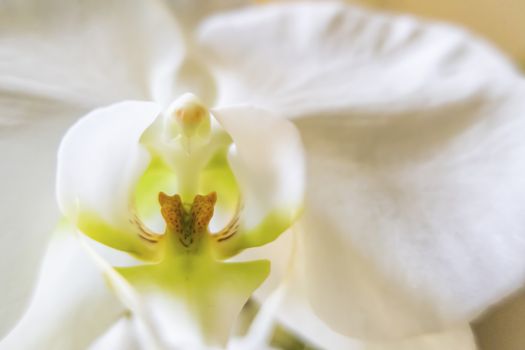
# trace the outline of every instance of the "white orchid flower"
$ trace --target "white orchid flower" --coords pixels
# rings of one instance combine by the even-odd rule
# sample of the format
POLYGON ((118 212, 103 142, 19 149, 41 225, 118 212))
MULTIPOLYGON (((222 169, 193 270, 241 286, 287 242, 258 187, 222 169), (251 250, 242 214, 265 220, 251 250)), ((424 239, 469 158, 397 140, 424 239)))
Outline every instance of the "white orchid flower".
MULTIPOLYGON (((2 2, 0 16, 0 85, 2 129, 3 193, 0 280, 3 287, 0 328, 7 335, 0 345, 1 349, 151 348, 200 343, 224 346, 239 308, 268 275, 268 264, 253 257, 273 258, 272 273, 256 297, 261 299, 281 280, 285 281, 264 303, 260 315, 278 321, 316 347, 335 349, 475 349, 467 323, 522 285, 525 274, 522 205, 525 195, 523 121, 525 87, 522 79, 509 62, 488 45, 457 29, 403 17, 374 14, 338 3, 269 5, 208 16, 178 2, 72 2, 2 2), (302 151, 296 131, 290 119, 301 134, 306 154, 305 211, 294 230, 262 248, 245 251, 248 262, 221 262, 247 248, 269 243, 293 223, 302 206, 302 151), (58 151, 58 200, 62 214, 83 234, 82 243, 70 232, 58 232, 40 263, 59 215, 54 192, 58 151), (126 267, 110 259, 107 248, 97 246, 93 240, 149 262, 126 267), (234 212, 241 196, 244 207, 228 226, 221 214, 234 212), (225 236, 210 235, 207 225, 213 217, 225 236), (38 271, 41 275, 29 307, 25 312, 38 271), (281 270, 278 260, 294 262, 281 270)), ((73 230, 65 223, 61 231, 73 230)))

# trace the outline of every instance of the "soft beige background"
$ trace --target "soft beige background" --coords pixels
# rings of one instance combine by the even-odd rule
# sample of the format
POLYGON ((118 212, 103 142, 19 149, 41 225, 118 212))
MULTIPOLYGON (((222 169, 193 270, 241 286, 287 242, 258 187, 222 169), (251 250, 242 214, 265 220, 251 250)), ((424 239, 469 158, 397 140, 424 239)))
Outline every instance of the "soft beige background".
POLYGON ((497 306, 474 324, 474 329, 477 337, 480 350, 525 350, 525 291, 513 297, 497 306))

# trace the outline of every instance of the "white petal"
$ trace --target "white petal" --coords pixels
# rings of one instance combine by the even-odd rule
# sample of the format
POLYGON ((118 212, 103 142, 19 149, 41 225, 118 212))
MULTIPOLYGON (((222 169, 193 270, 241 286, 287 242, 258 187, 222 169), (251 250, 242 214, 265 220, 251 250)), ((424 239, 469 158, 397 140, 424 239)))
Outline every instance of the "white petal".
POLYGON ((257 312, 246 333, 242 337, 232 338, 228 344, 228 350, 241 349, 270 349, 269 345, 276 326, 276 318, 275 316, 281 306, 284 295, 286 293, 285 288, 280 288, 273 293, 266 299, 257 312))
POLYGON ((0 9, 0 148, 2 163, 0 179, 2 197, 0 246, 8 247, 0 257, 0 286, 11 286, 3 292, 0 308, 0 334, 4 333, 19 315, 26 302, 50 233, 58 218, 58 209, 55 204, 54 185, 56 154, 60 138, 74 120, 95 106, 119 99, 150 96, 150 89, 159 89, 156 75, 160 73, 157 66, 170 67, 178 65, 182 54, 178 32, 172 19, 157 2, 139 4, 131 7, 128 1, 92 1, 83 4, 60 1, 1 1, 0 9))
POLYGON ((290 291, 288 296, 284 299, 280 305, 278 320, 284 327, 295 333, 307 343, 312 345, 317 348, 339 350, 440 350, 444 349, 451 350, 476 350, 476 344, 473 336, 468 324, 451 330, 447 330, 440 333, 425 334, 415 337, 408 338, 401 340, 378 342, 368 342, 357 339, 346 337, 329 328, 322 320, 318 318, 308 304, 307 300, 302 296, 290 291))
POLYGON ((109 330, 90 345, 89 350, 141 350, 140 340, 138 339, 138 335, 130 317, 123 317, 116 322, 109 330))
MULTIPOLYGON (((267 217, 278 211, 283 217, 283 225, 277 222, 273 223, 280 231, 277 235, 283 232, 297 216, 302 207, 304 184, 304 162, 303 147, 299 134, 293 124, 264 110, 252 107, 238 106, 211 110, 213 114, 233 139, 234 145, 230 148, 229 159, 233 171, 240 186, 244 204, 244 208, 241 218, 245 227, 253 227, 267 217)), ((275 238, 269 239, 273 232, 264 232, 268 239, 262 239, 267 243, 275 238)))
POLYGON ((268 259, 271 263, 271 273, 261 286, 255 291, 253 297, 259 301, 263 301, 275 291, 284 279, 289 268, 290 262, 293 256, 294 248, 294 236, 292 231, 294 228, 291 229, 282 234, 274 241, 259 247, 248 249, 237 255, 230 260, 235 261, 250 261, 262 259, 268 259))
POLYGON ((322 118, 305 121, 301 126, 308 152, 310 180, 302 239, 306 245, 310 299, 319 315, 340 332, 368 336, 408 334, 434 329, 474 318, 489 305, 522 286, 525 268, 523 229, 525 224, 521 211, 525 194, 524 170, 525 144, 522 136, 525 129, 525 86, 517 87, 515 95, 499 103, 481 105, 465 105, 460 110, 428 111, 423 122, 417 120, 419 113, 403 118, 384 119, 382 124, 353 122, 349 120, 328 123, 322 118))
POLYGON ((61 101, 73 102, 92 108, 125 99, 149 99, 158 79, 157 75, 165 72, 169 67, 177 67, 184 55, 183 40, 175 22, 166 8, 159 2, 129 2, 120 0, 102 1, 91 1, 87 3, 75 3, 60 1, 49 1, 44 4, 36 1, 3 1, 0 8, 0 91, 16 93, 61 101))
POLYGON ((199 41, 210 64, 214 67, 217 78, 220 104, 248 103, 273 109, 291 117, 318 112, 340 114, 351 111, 388 110, 411 110, 417 107, 435 106, 479 97, 479 87, 483 86, 495 93, 508 87, 508 76, 516 74, 504 58, 483 42, 474 40, 463 31, 443 25, 428 25, 409 17, 394 17, 336 3, 311 3, 264 6, 212 17, 200 27, 199 41))
POLYGON ((58 232, 53 239, 43 263, 40 277, 37 288, 29 309, 17 325, 0 344, 1 349, 17 349, 21 350, 44 349, 68 350, 85 348, 116 321, 125 310, 122 305, 109 289, 104 277, 91 258, 86 254, 77 237, 70 232, 58 232))
POLYGON ((59 217, 54 194, 54 187, 56 164, 56 153, 61 135, 69 126, 71 116, 79 115, 79 110, 65 106, 61 108, 42 101, 34 101, 32 105, 18 105, 16 100, 8 99, 4 102, 0 96, 2 114, 1 118, 10 118, 10 112, 3 107, 15 107, 24 113, 35 115, 35 111, 41 111, 48 120, 40 120, 30 123, 20 121, 15 118, 11 124, 8 120, 0 122, 0 158, 2 162, 2 170, 0 174, 0 182, 2 197, 0 212, 1 231, 0 236, 0 244, 3 248, 0 258, 0 285, 9 287, 4 288, 0 305, 0 337, 9 329, 22 313, 32 288, 47 241, 59 217))
POLYGON ((136 227, 133 222, 133 196, 136 183, 145 171, 151 158, 148 152, 139 142, 144 130, 153 123, 161 108, 157 104, 149 102, 126 101, 93 111, 77 122, 65 135, 60 146, 58 157, 57 184, 57 198, 62 211, 69 219, 74 221, 84 233, 101 242, 118 249, 128 250, 136 248, 133 243, 140 242, 136 227), (100 228, 96 225, 104 225, 104 230, 100 228))
POLYGON ((92 111, 76 123, 65 135, 60 146, 57 180, 58 201, 63 212, 73 218, 79 210, 95 211, 112 224, 118 224, 119 217, 126 216, 129 209, 133 187, 138 178, 144 171, 150 160, 150 155, 139 142, 141 136, 147 127, 152 124, 161 110, 156 103, 135 101, 126 101, 92 111))
POLYGON ((216 17, 202 28, 201 39, 214 61, 220 88, 227 92, 220 99, 229 102, 242 98, 278 109, 290 117, 301 116, 296 122, 306 144, 308 169, 307 206, 302 235, 307 255, 308 297, 316 313, 335 330, 344 334, 371 337, 394 337, 448 328, 472 319, 489 305, 522 285, 525 269, 522 208, 525 195, 524 171, 525 143, 522 137, 525 127, 524 87, 512 67, 497 52, 459 30, 440 25, 426 25, 409 18, 374 15, 342 5, 309 5, 267 7, 259 12, 252 11, 216 17))
MULTIPOLYGON (((305 257, 301 245, 295 245, 292 263, 287 277, 282 285, 268 298, 274 302, 276 298, 280 299, 274 307, 274 317, 280 324, 306 342, 316 348, 339 350, 439 350, 443 349, 452 350, 476 350, 476 344, 469 325, 465 323, 439 333, 424 334, 414 337, 410 337, 400 340, 377 342, 370 342, 344 336, 333 329, 316 315, 306 296, 305 279, 310 272, 306 269, 303 261, 305 257)), ((327 285, 325 289, 333 287, 327 285)), ((298 234, 293 238, 298 238, 298 234)))

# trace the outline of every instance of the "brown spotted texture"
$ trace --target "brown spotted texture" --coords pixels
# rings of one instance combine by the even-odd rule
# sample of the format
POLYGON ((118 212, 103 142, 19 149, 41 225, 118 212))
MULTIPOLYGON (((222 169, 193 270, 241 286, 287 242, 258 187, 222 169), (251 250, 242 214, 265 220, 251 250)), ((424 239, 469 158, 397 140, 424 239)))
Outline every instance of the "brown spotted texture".
POLYGON ((215 192, 205 195, 196 195, 191 206, 189 213, 185 208, 182 202, 181 196, 177 194, 170 196, 161 192, 159 195, 159 202, 161 206, 161 213, 167 225, 167 230, 166 234, 175 234, 178 238, 179 242, 185 247, 191 246, 204 235, 208 233, 208 226, 213 216, 214 208, 217 198, 215 192))

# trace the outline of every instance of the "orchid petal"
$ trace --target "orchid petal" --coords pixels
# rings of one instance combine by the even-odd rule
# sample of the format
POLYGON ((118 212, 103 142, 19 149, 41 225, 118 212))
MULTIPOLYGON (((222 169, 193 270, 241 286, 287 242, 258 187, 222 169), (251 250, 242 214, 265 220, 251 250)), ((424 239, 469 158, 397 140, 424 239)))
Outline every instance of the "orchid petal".
POLYGON ((63 138, 58 155, 57 190, 58 201, 63 213, 78 226, 81 231, 92 238, 106 245, 135 254, 139 257, 146 258, 149 254, 147 242, 140 238, 141 227, 133 211, 133 196, 136 185, 148 166, 151 158, 148 152, 139 142, 144 130, 151 125, 159 113, 159 105, 149 102, 127 101, 96 110, 90 113, 74 125, 63 138))
POLYGON ((132 320, 128 317, 122 317, 104 334, 93 342, 89 347, 89 350, 105 350, 109 349, 116 350, 139 350, 143 349, 137 334, 136 329, 132 323, 132 320))
POLYGON ((439 333, 424 334, 416 337, 411 337, 401 340, 378 342, 369 342, 353 338, 346 337, 331 329, 320 319, 315 314, 304 297, 297 298, 297 291, 289 291, 293 296, 283 300, 280 312, 280 317, 277 318, 282 324, 286 328, 295 333, 307 343, 312 345, 317 348, 339 350, 440 350, 444 349, 451 350, 477 350, 476 343, 468 324, 451 330, 446 330, 439 333))
POLYGON ((4 87, 9 91, 22 91, 26 95, 76 103, 91 108, 126 99, 151 99, 151 91, 158 80, 157 75, 165 72, 167 64, 177 68, 183 58, 184 52, 183 40, 175 22, 167 9, 159 2, 133 2, 113 0, 109 1, 91 1, 87 3, 74 3, 59 1, 48 1, 44 4, 38 1, 3 1, 0 10, 0 31, 2 35, 0 39, 0 88, 4 87))
POLYGON ((425 334, 400 340, 379 342, 372 342, 346 337, 332 329, 318 317, 312 309, 302 291, 295 289, 286 289, 286 294, 280 302, 276 319, 285 327, 307 343, 317 348, 339 350, 440 350, 444 349, 451 350, 477 350, 476 343, 468 324, 438 333, 425 334))
POLYGON ((302 209, 304 182, 304 160, 303 149, 300 137, 293 124, 262 109, 244 106, 213 109, 213 114, 232 138, 234 143, 229 150, 229 162, 239 185, 244 205, 241 218, 239 233, 221 243, 228 255, 244 248, 260 246, 273 241, 293 223, 302 209))
POLYGON ((319 315, 341 332, 354 332, 363 336, 392 336, 415 333, 473 319, 488 306, 523 285, 523 255, 524 243, 521 234, 524 222, 519 210, 525 189, 522 179, 525 145, 521 136, 525 123, 518 118, 525 110, 523 103, 524 88, 516 86, 516 94, 505 100, 480 107, 471 106, 462 110, 430 111, 428 115, 440 120, 440 124, 433 124, 431 119, 409 129, 404 119, 394 119, 382 125, 375 125, 336 121, 331 125, 321 119, 305 121, 301 127, 310 159, 310 180, 303 231, 308 259, 310 299, 319 315), (372 140, 365 151, 362 147, 363 139, 372 140), (331 147, 335 139, 340 141, 338 149, 331 147), (322 140, 319 135, 331 135, 330 139, 322 140), (332 283, 338 287, 319 289, 332 283), (344 304, 329 301, 344 299, 344 304), (323 203, 339 203, 332 207, 323 203), (455 121, 445 122, 452 115, 455 121))
POLYGON ((392 338, 446 329, 473 319, 490 305, 522 286, 525 273, 522 204, 525 193, 524 170, 525 144, 523 140, 525 105, 523 83, 507 60, 486 44, 457 29, 444 25, 428 25, 411 18, 376 14, 339 4, 299 4, 216 16, 202 26, 200 39, 218 78, 220 101, 231 103, 241 100, 278 109, 288 117, 302 117, 294 120, 303 137, 307 152, 308 176, 306 205, 301 238, 306 249, 307 296, 318 316, 337 332, 353 336, 392 338))
POLYGON ((44 253, 49 235, 59 218, 58 208, 56 208, 54 196, 54 177, 56 166, 56 152, 61 134, 70 125, 69 116, 81 113, 78 109, 65 106, 61 108, 42 101, 31 104, 18 104, 16 99, 9 99, 5 101, 0 98, 2 104, 1 111, 7 113, 0 118, 5 118, 0 124, 0 154, 2 165, 0 180, 2 195, 1 217, 2 229, 0 236, 0 245, 5 248, 0 256, 0 285, 9 287, 4 288, 0 305, 0 336, 11 327, 20 316, 26 304, 38 271, 39 262, 44 253), (51 116, 46 120, 40 120, 30 123, 15 118, 9 119, 11 113, 35 114, 35 110, 51 116), (11 105, 7 104, 11 100, 11 105))
POLYGON ((371 12, 337 2, 319 3, 306 2, 298 4, 273 4, 212 16, 200 25, 198 41, 208 64, 212 67, 217 78, 220 105, 247 103, 277 111, 287 118, 316 114, 331 114, 344 115, 349 112, 362 112, 366 114, 374 111, 390 113, 464 102, 469 99, 474 100, 484 93, 505 93, 510 86, 509 82, 517 72, 501 54, 480 40, 474 40, 466 33, 456 28, 438 24, 431 25, 407 16, 394 16, 371 12), (487 91, 479 91, 482 86, 487 91))
POLYGON ((58 231, 52 239, 44 261, 35 294, 28 310, 17 325, 0 344, 0 349, 49 349, 64 350, 85 348, 123 314, 125 310, 123 306, 110 290, 103 275, 83 249, 77 237, 69 231, 65 232, 58 231))
POLYGON ((1 245, 9 248, 0 257, 0 286, 11 286, 5 290, 0 308, 0 333, 4 333, 20 315, 30 293, 35 276, 49 236, 58 218, 54 195, 54 179, 56 167, 56 153, 61 136, 74 121, 92 108, 110 102, 134 97, 146 99, 158 84, 158 65, 169 67, 178 65, 185 50, 180 49, 182 43, 175 22, 158 2, 141 3, 141 6, 132 6, 126 1, 91 1, 87 3, 56 1, 1 1, 0 9, 0 145, 3 168, 1 178, 3 200, 1 245), (115 18, 107 6, 119 12, 115 18))
POLYGON ((383 125, 338 120, 328 123, 322 118, 300 121, 308 153, 310 182, 303 227, 309 273, 309 296, 317 312, 340 332, 353 332, 362 336, 395 336, 399 334, 414 334, 474 319, 486 308, 523 285, 525 266, 522 252, 525 247, 522 232, 525 223, 519 209, 525 195, 525 184, 523 180, 525 148, 522 135, 525 125, 524 85, 517 85, 513 95, 501 101, 426 112, 422 122, 416 119, 421 113, 383 121, 383 125), (318 135, 331 135, 324 140, 318 135), (335 300, 346 300, 342 305, 335 300))
MULTIPOLYGON (((272 306, 273 319, 287 329, 294 333, 308 344, 316 348, 340 350, 439 350, 443 349, 458 350, 473 350, 477 348, 473 335, 468 323, 461 324, 438 333, 431 333, 390 341, 368 341, 347 337, 333 329, 318 316, 310 304, 307 295, 306 285, 309 272, 303 260, 309 257, 305 255, 304 248, 299 239, 301 232, 297 232, 293 235, 291 259, 282 285, 267 298, 276 305, 272 306)), ((266 308, 265 303, 262 310, 266 308)))
POLYGON ((295 227, 294 225, 291 230, 287 231, 282 234, 274 241, 262 246, 244 250, 244 251, 230 259, 237 262, 265 259, 271 261, 271 273, 261 286, 255 291, 252 297, 257 301, 261 303, 265 303, 267 298, 279 287, 286 275, 293 257, 294 249, 294 235, 292 231, 295 227))

